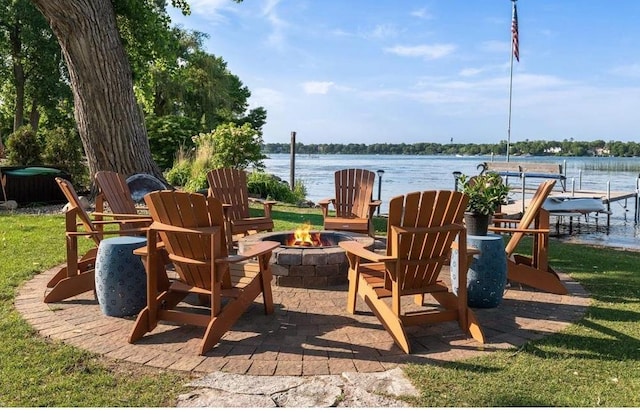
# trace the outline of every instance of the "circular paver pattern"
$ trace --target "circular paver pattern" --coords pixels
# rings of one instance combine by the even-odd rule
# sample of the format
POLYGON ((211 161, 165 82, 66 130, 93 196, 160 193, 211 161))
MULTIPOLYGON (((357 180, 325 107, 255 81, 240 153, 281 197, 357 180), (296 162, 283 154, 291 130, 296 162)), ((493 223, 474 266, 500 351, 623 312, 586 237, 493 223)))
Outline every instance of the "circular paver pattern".
POLYGON ((43 303, 47 282, 60 267, 56 267, 34 277, 21 288, 15 300, 16 309, 43 336, 112 358, 154 367, 205 373, 217 371, 251 375, 321 375, 348 372, 374 372, 385 371, 404 363, 427 363, 455 360, 522 345, 528 341, 561 330, 582 317, 590 302, 587 292, 578 283, 563 274, 559 275, 571 293, 567 295, 548 294, 516 286, 508 287, 500 306, 490 309, 473 309, 485 333, 486 344, 465 337, 455 321, 431 326, 410 327, 409 333, 413 353, 407 356, 395 344, 363 301, 359 300, 355 316, 346 312, 347 285, 335 286, 328 289, 312 289, 272 286, 275 311, 272 315, 264 315, 262 304, 256 301, 213 349, 203 356, 196 354, 203 332, 202 328, 161 323, 156 329, 134 344, 127 343, 135 317, 119 318, 103 315, 93 293, 89 292, 61 302, 48 304, 43 303))

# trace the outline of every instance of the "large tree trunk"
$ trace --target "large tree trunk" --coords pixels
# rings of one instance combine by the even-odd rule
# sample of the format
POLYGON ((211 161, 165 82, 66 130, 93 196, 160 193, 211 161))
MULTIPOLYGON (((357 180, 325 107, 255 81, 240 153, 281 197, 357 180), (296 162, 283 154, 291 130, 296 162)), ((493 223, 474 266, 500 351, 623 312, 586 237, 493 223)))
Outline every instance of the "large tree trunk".
POLYGON ((118 32, 113 6, 110 0, 32 0, 48 21, 60 44, 69 72, 74 97, 75 117, 88 161, 91 178, 100 170, 114 171, 127 175, 142 172, 162 178, 162 174, 152 158, 142 115, 134 96, 131 68, 118 32))

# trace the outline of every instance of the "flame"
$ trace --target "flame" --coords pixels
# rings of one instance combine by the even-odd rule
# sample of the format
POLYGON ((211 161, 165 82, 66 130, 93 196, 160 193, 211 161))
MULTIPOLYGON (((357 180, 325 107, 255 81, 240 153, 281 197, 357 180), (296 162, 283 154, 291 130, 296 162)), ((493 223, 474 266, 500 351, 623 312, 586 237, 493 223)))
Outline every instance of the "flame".
POLYGON ((309 223, 305 223, 296 228, 293 234, 293 239, 290 245, 297 246, 313 247, 320 246, 321 244, 320 238, 318 233, 314 234, 311 233, 311 226, 309 223))

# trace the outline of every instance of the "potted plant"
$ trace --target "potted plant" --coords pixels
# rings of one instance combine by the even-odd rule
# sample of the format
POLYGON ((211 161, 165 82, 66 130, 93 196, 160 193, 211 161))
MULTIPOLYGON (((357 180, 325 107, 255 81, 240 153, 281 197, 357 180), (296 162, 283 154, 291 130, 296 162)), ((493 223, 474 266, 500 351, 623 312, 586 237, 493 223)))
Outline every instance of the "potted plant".
POLYGON ((506 203, 510 189, 510 187, 504 183, 500 175, 494 172, 488 172, 477 176, 469 177, 462 175, 459 178, 458 185, 459 191, 467 195, 469 199, 465 215, 465 220, 468 234, 473 235, 486 235, 490 217, 491 218, 501 205, 506 203))

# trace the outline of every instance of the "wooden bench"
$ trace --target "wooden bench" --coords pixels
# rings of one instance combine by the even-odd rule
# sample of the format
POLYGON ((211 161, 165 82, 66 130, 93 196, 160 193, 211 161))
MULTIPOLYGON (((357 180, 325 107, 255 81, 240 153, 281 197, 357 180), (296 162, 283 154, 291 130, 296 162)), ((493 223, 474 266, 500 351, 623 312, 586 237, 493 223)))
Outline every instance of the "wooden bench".
POLYGON ((533 178, 554 179, 558 180, 562 186, 563 192, 566 191, 566 177, 563 171, 563 167, 561 164, 545 163, 533 163, 511 162, 484 162, 485 170, 495 172, 504 177, 519 177, 523 179, 523 188, 525 179, 529 177, 533 178))

